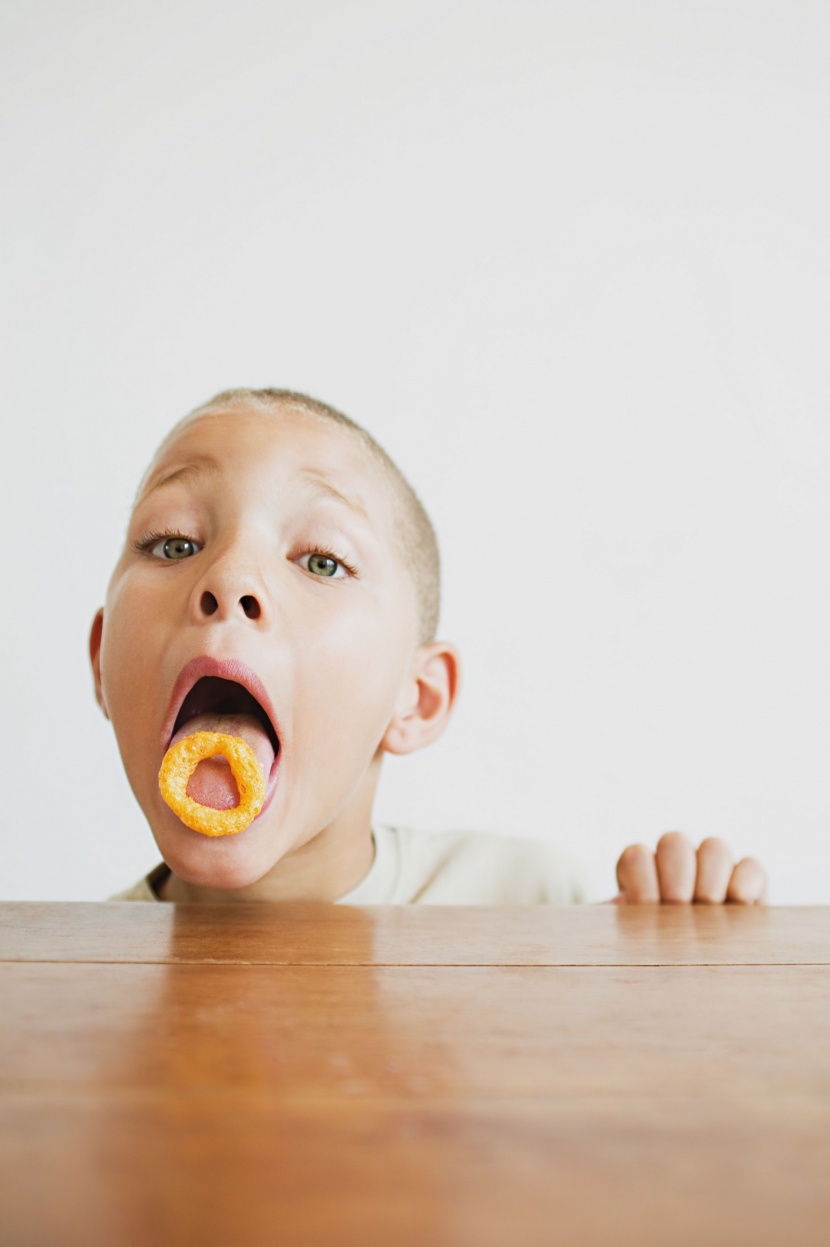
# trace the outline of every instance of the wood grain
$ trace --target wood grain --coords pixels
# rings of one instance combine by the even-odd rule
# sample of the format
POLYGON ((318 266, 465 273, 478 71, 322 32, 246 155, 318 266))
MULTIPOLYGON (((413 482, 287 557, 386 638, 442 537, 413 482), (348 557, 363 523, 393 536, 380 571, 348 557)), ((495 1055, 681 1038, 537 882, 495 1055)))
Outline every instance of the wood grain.
POLYGON ((427 906, 373 907, 303 904, 180 905, 132 902, 50 904, 20 902, 0 904, 0 960, 147 963, 223 962, 286 965, 555 965, 830 964, 830 907, 781 908, 726 906, 599 906, 503 908, 427 906))
POLYGON ((0 965, 0 994, 6 1019, 0 1037, 0 1086, 45 1085, 194 1088, 260 1087, 289 1098, 392 1096, 396 1097, 617 1096, 720 1094, 830 1095, 830 967, 623 968, 122 966, 0 965))
POLYGON ((504 1247, 513 1243, 526 1247, 668 1247, 826 1247, 830 1214, 830 1104, 805 1097, 754 1101, 731 1098, 564 1099, 555 1101, 292 1103, 260 1092, 169 1096, 152 1090, 136 1096, 108 1091, 90 1095, 5 1097, 0 1125, 0 1218, 7 1247, 273 1247, 273 1243, 299 1247, 504 1247))
POLYGON ((374 1247, 604 1246, 631 1247, 825 1247, 830 1238, 830 911, 689 907, 493 910, 436 908, 356 909, 334 906, 184 906, 127 904, 0 906, 0 1243, 5 1247, 271 1247, 374 1247))

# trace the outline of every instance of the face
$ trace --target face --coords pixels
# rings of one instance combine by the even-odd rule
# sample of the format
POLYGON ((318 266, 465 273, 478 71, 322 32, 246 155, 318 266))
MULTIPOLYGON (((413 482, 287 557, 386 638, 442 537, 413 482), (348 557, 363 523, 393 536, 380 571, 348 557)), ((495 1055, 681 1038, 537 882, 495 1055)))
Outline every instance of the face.
POLYGON ((287 855, 321 834, 354 834, 356 819, 367 825, 379 760, 390 724, 413 697, 412 661, 418 649, 415 591, 403 556, 393 538, 393 503, 386 479, 349 430, 303 412, 245 409, 213 411, 195 418, 165 447, 144 484, 108 591, 97 643, 93 628, 93 656, 102 704, 113 724, 129 781, 172 873, 194 885, 235 889, 262 879, 287 855), (171 739, 201 727, 234 734, 234 724, 255 748, 268 778, 266 804, 248 828, 237 835, 209 838, 187 828, 160 797, 158 771, 171 739))

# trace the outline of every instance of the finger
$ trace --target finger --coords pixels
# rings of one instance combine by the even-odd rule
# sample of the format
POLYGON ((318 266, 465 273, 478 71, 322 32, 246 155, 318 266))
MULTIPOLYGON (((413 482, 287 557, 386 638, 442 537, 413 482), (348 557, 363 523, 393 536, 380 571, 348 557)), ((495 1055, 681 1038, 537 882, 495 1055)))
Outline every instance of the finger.
POLYGON ((670 903, 689 903, 693 899, 696 875, 696 854, 692 842, 681 832, 667 832, 658 842, 656 852, 656 862, 661 900, 670 903))
POLYGON ((658 903, 660 898, 660 893, 656 866, 653 852, 643 845, 633 845, 626 848, 617 862, 617 882, 626 903, 658 903))
POLYGON ((767 884, 767 876, 764 867, 755 858, 743 858, 733 869, 727 892, 728 901, 740 904, 753 904, 760 903, 765 896, 767 884))
POLYGON ((701 842, 697 852, 697 870, 694 894, 694 900, 699 903, 718 904, 725 902, 733 868, 733 857, 727 845, 722 839, 711 837, 701 842))

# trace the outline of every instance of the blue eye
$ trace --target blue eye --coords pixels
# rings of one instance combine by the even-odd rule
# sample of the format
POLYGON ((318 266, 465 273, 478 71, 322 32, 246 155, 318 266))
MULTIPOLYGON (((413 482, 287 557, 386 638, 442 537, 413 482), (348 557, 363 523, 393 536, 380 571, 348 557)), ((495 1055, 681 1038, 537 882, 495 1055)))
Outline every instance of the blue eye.
POLYGON ((199 551, 199 546, 189 538, 178 536, 171 536, 158 541, 150 548, 150 553, 156 557, 169 561, 177 561, 188 558, 199 551))

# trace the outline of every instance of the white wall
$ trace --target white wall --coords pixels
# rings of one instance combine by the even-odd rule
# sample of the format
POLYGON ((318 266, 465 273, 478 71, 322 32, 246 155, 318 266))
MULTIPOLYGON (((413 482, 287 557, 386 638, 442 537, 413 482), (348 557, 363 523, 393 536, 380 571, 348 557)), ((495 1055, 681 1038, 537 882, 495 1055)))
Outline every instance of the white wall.
POLYGON ((830 559, 830 263, 828 146, 830 7, 791 0, 571 0, 565 3, 470 0, 144 0, 144 4, 5 2, 0 7, 3 451, 2 669, 4 709, 0 896, 97 899, 130 882, 158 859, 125 780, 110 729, 93 703, 85 636, 115 560, 137 476, 171 421, 222 386, 272 384, 304 389, 341 407, 373 430, 420 489, 441 533, 447 577, 443 629, 466 655, 466 683, 457 717, 439 746, 387 766, 379 814, 422 827, 472 826, 553 839, 589 868, 599 896, 613 892, 613 862, 626 843, 680 827, 698 838, 717 833, 767 861, 776 902, 830 902, 830 559))

